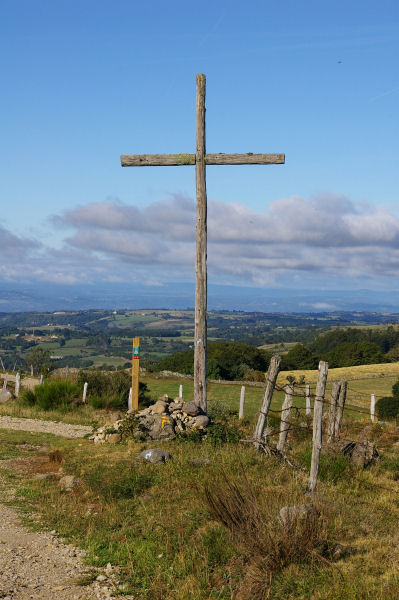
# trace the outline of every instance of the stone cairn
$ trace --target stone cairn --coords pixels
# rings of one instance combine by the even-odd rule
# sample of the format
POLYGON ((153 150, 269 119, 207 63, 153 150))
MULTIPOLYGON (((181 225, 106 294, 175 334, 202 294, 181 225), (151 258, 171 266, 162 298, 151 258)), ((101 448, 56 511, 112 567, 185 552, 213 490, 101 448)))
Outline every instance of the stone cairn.
POLYGON ((138 412, 128 411, 125 416, 108 425, 99 428, 91 438, 95 443, 118 443, 122 438, 123 432, 127 431, 138 441, 167 440, 175 439, 176 435, 185 431, 202 430, 206 429, 209 423, 209 419, 194 402, 186 402, 180 397, 172 399, 165 395, 158 399, 156 403, 138 412))

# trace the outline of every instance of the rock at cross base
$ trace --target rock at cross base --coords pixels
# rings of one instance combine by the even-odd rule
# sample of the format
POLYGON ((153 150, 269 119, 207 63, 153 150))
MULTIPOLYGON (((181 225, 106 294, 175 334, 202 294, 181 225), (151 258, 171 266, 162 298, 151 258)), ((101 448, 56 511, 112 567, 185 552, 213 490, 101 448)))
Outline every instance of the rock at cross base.
POLYGON ((202 414, 202 412, 200 408, 193 402, 184 402, 182 408, 183 413, 185 413, 190 416, 196 416, 202 414))
POLYGON ((203 429, 207 427, 209 423, 209 417, 205 415, 199 415, 195 417, 187 424, 191 429, 203 429))
POLYGON ((153 415, 148 415, 141 419, 137 437, 141 439, 160 440, 173 439, 175 435, 174 423, 172 419, 165 415, 155 414, 153 415))
POLYGON ((319 514, 318 510, 311 504, 301 504, 303 505, 285 506, 279 511, 280 519, 283 525, 288 526, 293 525, 296 521, 301 520, 309 520, 318 516, 319 514))
POLYGON ((108 443, 115 444, 121 441, 121 434, 117 433, 111 433, 113 434, 109 434, 106 436, 106 440, 108 443))
POLYGON ((163 450, 159 449, 149 449, 140 453, 135 459, 139 461, 148 462, 154 464, 164 463, 170 460, 172 460, 172 456, 167 452, 163 450))
POLYGON ((166 412, 168 408, 168 403, 160 399, 155 403, 155 404, 149 407, 154 414, 162 414, 166 412))

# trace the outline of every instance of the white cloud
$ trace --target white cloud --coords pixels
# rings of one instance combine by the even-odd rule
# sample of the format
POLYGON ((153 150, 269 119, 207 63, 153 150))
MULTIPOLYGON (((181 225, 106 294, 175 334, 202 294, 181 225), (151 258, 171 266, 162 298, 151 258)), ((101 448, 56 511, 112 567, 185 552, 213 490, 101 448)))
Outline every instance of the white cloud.
MULTIPOLYGON (((274 201, 264 211, 257 211, 239 203, 208 202, 208 259, 210 280, 221 283, 251 283, 268 286, 290 281, 298 284, 307 277, 322 282, 332 278, 346 286, 356 279, 357 284, 385 278, 385 282, 399 275, 399 219, 394 210, 381 206, 356 205, 346 197, 327 193, 320 193, 308 199, 295 196, 274 201)), ((8 260, 1 263, 0 274, 4 278, 19 278, 24 271, 26 276, 39 280, 67 283, 105 281, 148 282, 194 280, 195 238, 195 205, 193 200, 178 194, 145 207, 128 206, 116 200, 87 204, 53 217, 53 224, 68 228, 64 249, 56 250, 42 246, 33 240, 22 239, 0 227, 0 243, 8 260)))

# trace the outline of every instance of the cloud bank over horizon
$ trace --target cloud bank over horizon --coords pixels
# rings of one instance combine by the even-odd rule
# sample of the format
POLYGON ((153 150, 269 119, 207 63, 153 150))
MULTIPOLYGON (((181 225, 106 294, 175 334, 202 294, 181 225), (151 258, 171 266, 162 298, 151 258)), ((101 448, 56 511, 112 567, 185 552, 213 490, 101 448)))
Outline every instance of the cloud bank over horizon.
MULTIPOLYGON (((321 287, 340 283, 344 287, 390 286, 399 273, 399 217, 392 208, 382 205, 376 207, 365 204, 356 204, 346 197, 325 192, 306 198, 294 196, 273 201, 261 212, 239 203, 226 203, 212 200, 208 201, 208 260, 210 281, 226 284, 293 287, 308 282, 321 287)), ((4 258, 0 268, 0 278, 6 281, 28 280, 67 284, 122 281, 155 285, 176 281, 192 281, 194 277, 195 237, 195 204, 193 199, 178 193, 143 208, 124 204, 116 199, 82 205, 50 218, 50 224, 65 234, 62 248, 54 249, 35 239, 22 238, 0 226, 0 240, 4 258)))

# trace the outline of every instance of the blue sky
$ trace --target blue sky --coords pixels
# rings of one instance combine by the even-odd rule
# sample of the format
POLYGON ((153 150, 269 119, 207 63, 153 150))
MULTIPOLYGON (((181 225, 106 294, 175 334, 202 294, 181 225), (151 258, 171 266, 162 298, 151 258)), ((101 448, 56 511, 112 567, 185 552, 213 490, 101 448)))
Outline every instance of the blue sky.
POLYGON ((67 0, 1 0, 0 5, 1 94, 0 197, 3 213, 0 234, 3 257, 0 282, 27 281, 69 285, 121 282, 162 286, 165 282, 193 280, 193 221, 194 167, 121 169, 119 159, 121 153, 172 153, 195 151, 195 74, 201 71, 207 75, 207 151, 212 152, 285 152, 285 166, 209 167, 207 173, 209 208, 209 281, 266 287, 398 288, 399 263, 398 168, 398 111, 399 3, 392 1, 312 1, 275 3, 270 1, 162 2, 67 0))

